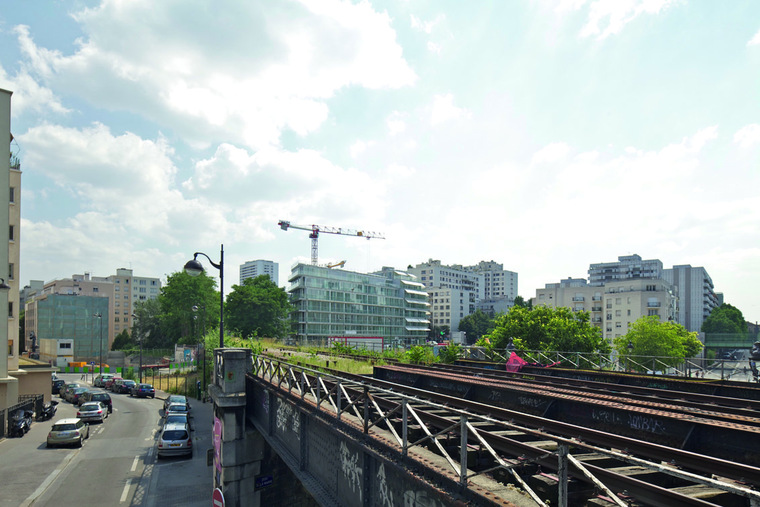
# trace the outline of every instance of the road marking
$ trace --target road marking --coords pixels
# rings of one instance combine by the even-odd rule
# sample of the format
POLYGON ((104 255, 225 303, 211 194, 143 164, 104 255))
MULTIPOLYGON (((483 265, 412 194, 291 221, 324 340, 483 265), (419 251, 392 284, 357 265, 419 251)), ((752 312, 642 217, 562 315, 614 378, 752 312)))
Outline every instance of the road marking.
POLYGON ((126 501, 131 483, 131 479, 127 479, 125 486, 120 499, 120 503, 122 503, 126 501))
POLYGON ((21 507, 26 507, 32 504, 47 488, 64 469, 78 452, 79 451, 73 451, 75 452, 68 453, 61 463, 42 483, 21 505, 21 507))
POLYGON ((136 456, 134 460, 131 468, 131 472, 135 472, 140 457, 138 456, 136 456))

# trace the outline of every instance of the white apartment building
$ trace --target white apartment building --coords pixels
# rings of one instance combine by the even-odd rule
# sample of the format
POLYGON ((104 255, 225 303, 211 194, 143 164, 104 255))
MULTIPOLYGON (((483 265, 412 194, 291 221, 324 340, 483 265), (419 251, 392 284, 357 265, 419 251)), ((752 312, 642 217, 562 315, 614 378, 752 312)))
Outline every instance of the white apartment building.
POLYGON ((449 327, 450 330, 458 330, 459 323, 461 319, 475 312, 475 292, 462 289, 442 288, 435 287, 427 290, 428 298, 430 304, 432 325, 439 327, 449 327))
POLYGON ((588 271, 589 277, 589 284, 593 286, 602 286, 608 283, 626 279, 649 278, 662 278, 663 268, 663 263, 659 260, 644 260, 637 254, 625 256, 619 256, 617 262, 591 264, 588 271))
POLYGON ((577 312, 584 311, 589 312, 591 324, 601 329, 603 336, 609 340, 627 333, 630 325, 644 315, 658 316, 661 321, 674 320, 678 303, 677 290, 668 282, 662 279, 630 279, 610 282, 602 286, 592 286, 583 279, 568 278, 557 283, 546 284, 545 289, 537 289, 533 302, 534 306, 543 305, 553 308, 565 307, 577 312))
POLYGON ((673 285, 678 288, 679 304, 676 316, 676 321, 684 326, 688 331, 700 332, 702 325, 714 308, 720 305, 719 296, 715 293, 712 279, 703 267, 695 267, 687 265, 676 265, 672 268, 663 270, 663 278, 673 285))
POLYGON ((483 299, 488 300, 493 300, 508 299, 513 301, 518 294, 518 273, 503 269, 503 264, 497 263, 493 261, 481 261, 477 265, 464 267, 465 271, 484 274, 484 285, 483 289, 484 295, 483 299))
POLYGON ((267 260, 254 260, 252 261, 248 261, 241 265, 240 266, 240 271, 239 282, 241 285, 246 278, 254 278, 261 275, 267 275, 277 285, 279 285, 279 272, 278 263, 267 260))
MULTIPOLYGON (((11 356, 9 350, 10 340, 16 338, 9 332, 10 326, 9 319, 0 327, 0 378, 0 410, 18 402, 19 384, 17 379, 9 374, 9 360, 11 356)), ((6 184, 10 187, 11 157, 10 143, 13 138, 11 131, 11 98, 12 92, 0 88, 0 136, 9 142, 4 156, 0 157, 0 187, 4 188, 6 184)), ((10 218, 10 211, 9 192, 0 191, 0 223, 11 225, 10 218)), ((9 266, 9 253, 12 241, 10 234, 0 241, 0 265, 9 266)), ((0 308, 8 308, 10 290, 0 290, 0 308)))

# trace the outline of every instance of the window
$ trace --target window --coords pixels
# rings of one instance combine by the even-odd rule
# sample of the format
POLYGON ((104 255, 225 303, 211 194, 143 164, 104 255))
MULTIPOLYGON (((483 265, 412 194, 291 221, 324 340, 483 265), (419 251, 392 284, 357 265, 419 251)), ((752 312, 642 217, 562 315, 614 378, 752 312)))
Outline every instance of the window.
POLYGON ((11 203, 15 203, 15 189, 14 187, 10 187, 9 190, 9 202, 11 203))
POLYGON ((13 313, 13 302, 8 302, 8 316, 9 318, 13 318, 14 314, 13 313))
POLYGON ((11 241, 15 241, 14 227, 15 226, 11 225, 9 227, 9 240, 11 241))
POLYGON ((14 274, 15 268, 14 270, 14 265, 13 263, 9 263, 8 279, 11 280, 12 280, 15 278, 14 274))

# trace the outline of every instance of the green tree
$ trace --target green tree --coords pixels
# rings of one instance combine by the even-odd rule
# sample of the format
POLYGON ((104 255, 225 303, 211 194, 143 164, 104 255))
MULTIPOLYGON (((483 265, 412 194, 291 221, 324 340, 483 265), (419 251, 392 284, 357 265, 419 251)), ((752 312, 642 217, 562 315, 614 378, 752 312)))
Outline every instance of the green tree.
POLYGON ((528 299, 527 303, 523 297, 519 295, 515 297, 514 302, 514 306, 518 307, 522 307, 530 309, 532 309, 532 302, 528 299))
POLYGON ((132 349, 135 347, 135 343, 132 339, 132 337, 129 332, 125 329, 120 332, 114 339, 111 350, 119 350, 132 349))
MULTIPOLYGON (((683 362, 685 358, 697 356, 702 347, 696 332, 690 332, 683 326, 671 321, 661 322, 658 316, 643 316, 631 325, 627 334, 613 339, 614 346, 621 357, 634 356, 652 356, 659 357, 662 362, 669 366, 675 366, 683 362)), ((645 367, 633 364, 633 368, 639 371, 644 371, 645 367)))
POLYGON ((741 334, 743 335, 747 333, 747 325, 744 319, 742 312, 728 303, 724 303, 719 306, 714 308, 701 327, 701 331, 705 333, 720 333, 741 334))
POLYGON ((434 341, 439 342, 449 336, 450 330, 449 326, 432 326, 428 339, 434 341))
POLYGON ((467 342, 472 343, 476 342, 484 335, 490 332, 494 326, 494 319, 481 310, 476 310, 475 312, 461 319, 458 326, 459 331, 464 331, 466 334, 467 342))
POLYGON ((131 331, 134 343, 137 343, 138 339, 143 339, 143 349, 165 348, 172 345, 168 340, 163 337, 162 324, 161 304, 159 299, 148 299, 148 300, 137 302, 134 307, 134 313, 136 317, 131 331))
POLYGON ((607 353, 610 349, 608 342, 603 339, 600 329, 590 324, 589 312, 574 312, 565 307, 551 308, 543 305, 532 308, 521 306, 514 306, 508 313, 496 316, 494 329, 484 337, 495 349, 506 348, 511 338, 514 348, 521 350, 596 352, 607 353))
POLYGON ((194 334, 194 318, 196 313, 192 311, 193 306, 204 304, 206 308, 206 322, 209 328, 218 326, 219 308, 219 293, 216 289, 216 280, 203 273, 197 276, 191 276, 181 270, 169 276, 166 284, 162 288, 158 298, 160 306, 161 322, 161 339, 160 346, 171 346, 178 343, 195 344, 198 338, 194 334))
POLYGON ((288 316, 294 309, 288 300, 288 296, 284 289, 280 288, 266 275, 261 275, 254 278, 248 278, 244 280, 242 285, 233 285, 232 292, 228 295, 225 306, 228 327, 237 331, 244 338, 262 337, 279 338, 286 336, 289 331, 289 325, 288 316))

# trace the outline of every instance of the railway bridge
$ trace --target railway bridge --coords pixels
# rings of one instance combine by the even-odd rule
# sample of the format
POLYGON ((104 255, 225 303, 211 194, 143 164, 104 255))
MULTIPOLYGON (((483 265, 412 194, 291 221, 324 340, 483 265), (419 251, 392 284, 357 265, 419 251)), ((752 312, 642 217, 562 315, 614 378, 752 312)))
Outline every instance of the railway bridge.
MULTIPOLYGON (((760 469, 753 463, 734 463, 722 457, 699 456, 686 450, 645 443, 633 437, 549 420, 535 414, 545 401, 540 395, 518 397, 527 410, 516 412, 498 406, 501 390, 483 390, 485 401, 463 400, 480 375, 472 374, 463 381, 425 379, 425 391, 406 390, 400 381, 424 382, 413 373, 380 373, 393 382, 346 375, 335 376, 252 354, 250 349, 216 349, 213 384, 209 388, 214 404, 214 449, 210 461, 216 486, 228 505, 448 506, 453 505, 735 505, 760 506, 760 469), (651 477, 668 477, 665 482, 651 477), (709 472, 721 471, 721 478, 709 472)), ((739 438, 727 430, 722 434, 723 441, 739 438)), ((750 447, 760 444, 755 436, 743 442, 750 447)), ((655 421, 651 428, 665 427, 655 421)))

